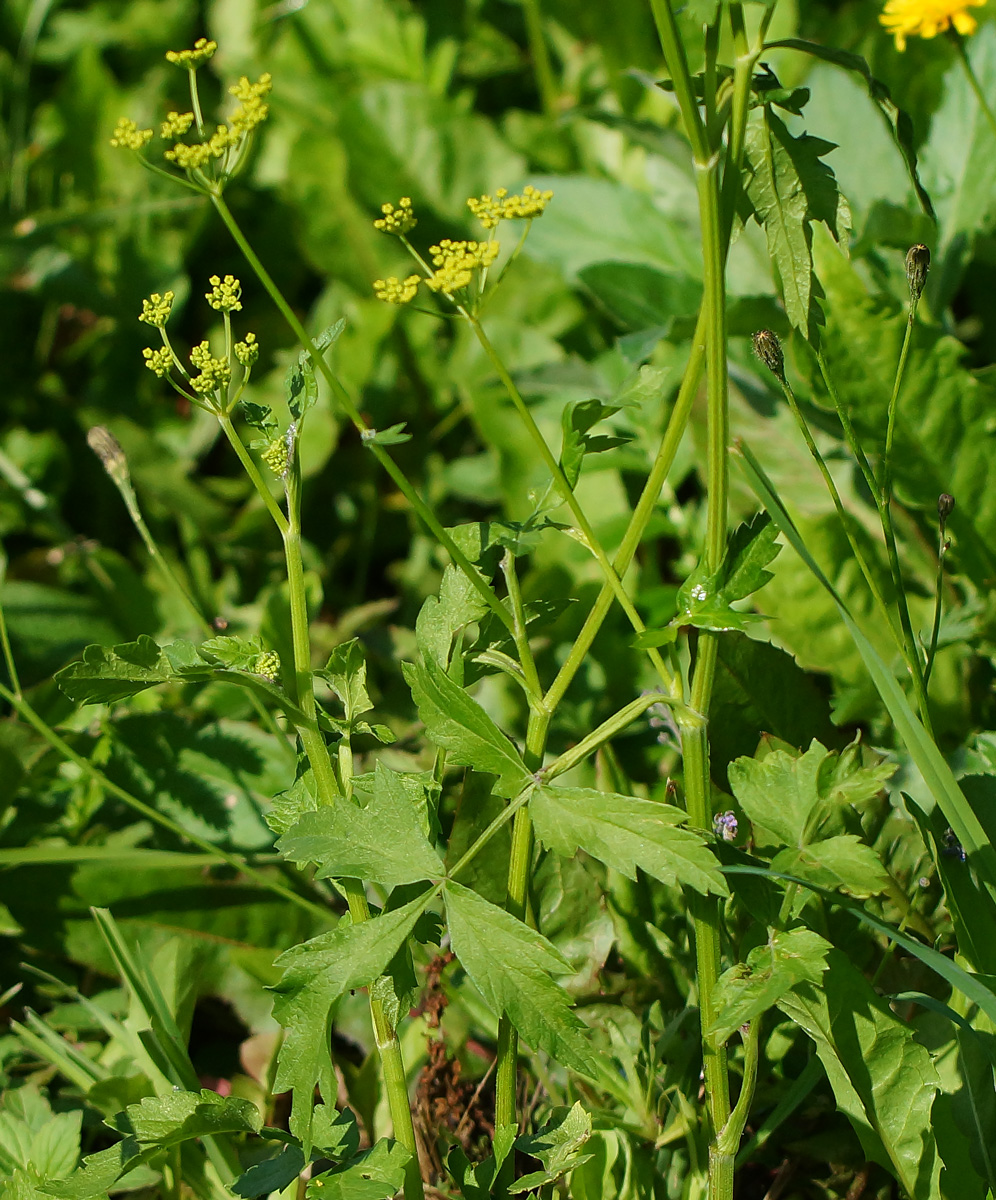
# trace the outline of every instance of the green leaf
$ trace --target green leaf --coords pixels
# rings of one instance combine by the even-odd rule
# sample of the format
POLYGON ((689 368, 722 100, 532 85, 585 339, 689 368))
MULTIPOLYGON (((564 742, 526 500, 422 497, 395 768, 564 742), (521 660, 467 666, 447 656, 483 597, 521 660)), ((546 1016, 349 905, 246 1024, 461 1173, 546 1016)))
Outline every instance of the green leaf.
POLYGON ((173 673, 158 644, 150 636, 142 635, 136 641, 109 648, 96 645, 89 646, 84 650, 82 662, 73 663, 57 673, 55 678, 61 690, 71 699, 79 703, 114 703, 172 678, 173 673))
POLYGON ((924 212, 932 219, 935 215, 931 201, 919 178, 913 124, 908 114, 896 106, 886 85, 872 74, 867 62, 862 56, 833 46, 794 38, 789 38, 766 43, 766 49, 794 49, 859 75, 866 84, 869 94, 880 110, 904 159, 910 179, 924 212))
POLYGON ((772 859, 772 869, 799 876, 829 889, 841 888, 853 896, 864 898, 885 892, 890 886, 889 875, 873 849, 864 843, 855 835, 845 834, 812 843, 800 848, 786 848, 772 859))
POLYGON ((246 1170, 231 1186, 231 1191, 245 1200, 253 1200, 257 1197, 281 1191, 296 1179, 304 1168, 304 1157, 300 1148, 294 1145, 286 1145, 274 1157, 255 1164, 246 1170))
POLYGON ((570 973, 569 964, 541 934, 525 925, 503 909, 496 907, 462 886, 448 881, 444 886, 451 943, 456 956, 496 1016, 506 1013, 526 1043, 538 1050, 544 1050, 564 1066, 593 1078, 598 1067, 588 1046, 585 1027, 571 1010, 569 996, 552 978, 570 973))
POLYGON ((819 985, 826 967, 826 955, 832 947, 830 942, 808 929, 800 928, 780 932, 769 928, 767 942, 749 951, 746 961, 724 972, 717 981, 714 998, 717 1014, 709 1033, 721 1042, 726 1041, 734 1031, 765 1012, 798 983, 806 981, 819 985))
POLYGON ((936 1195, 936 1175, 939 1167, 931 1124, 931 1111, 939 1080, 928 1051, 914 1040, 912 1028, 895 1016, 842 951, 834 949, 829 952, 822 988, 805 982, 779 1000, 777 1005, 813 1039, 840 1107, 854 1126, 867 1157, 893 1171, 912 1200, 928 1200, 936 1195))
POLYGON ((762 105, 749 116, 745 149, 752 174, 746 191, 766 235, 768 250, 780 278, 786 311, 792 324, 811 340, 817 324, 822 323, 822 315, 813 302, 817 293, 812 269, 811 224, 814 219, 825 223, 839 243, 846 239, 851 217, 830 168, 821 161, 834 145, 804 133, 796 139, 769 107, 762 105))
POLYGON ((448 751, 452 762, 498 776, 495 788, 497 794, 509 798, 516 796, 532 779, 513 743, 502 733, 483 709, 443 671, 431 658, 422 665, 403 663, 403 670, 430 741, 448 751))
POLYGON ((411 933, 432 893, 428 892, 397 910, 355 925, 340 922, 338 928, 295 947, 281 955, 274 964, 285 972, 274 990, 277 994, 273 1009, 274 1018, 287 1030, 279 1055, 274 1092, 293 1090, 290 1130, 302 1141, 306 1159, 312 1144, 312 1112, 314 1087, 319 1083, 327 1102, 333 1102, 337 1091, 330 1056, 329 1024, 332 1006, 346 991, 371 984, 384 970, 411 933))
POLYGON ((581 1152, 592 1135, 592 1116, 585 1111, 579 1101, 560 1119, 552 1118, 536 1135, 518 1138, 515 1143, 516 1149, 542 1162, 543 1170, 522 1176, 509 1189, 509 1193, 516 1194, 554 1183, 574 1168, 589 1160, 592 1156, 581 1152))
POLYGON ((365 806, 343 800, 305 814, 276 844, 280 852, 300 867, 308 863, 319 864, 318 878, 356 878, 382 884, 387 887, 441 877, 445 873, 442 861, 426 837, 418 815, 398 775, 377 760, 374 789, 365 806))
POLYGON ((582 269, 578 276, 581 282, 624 329, 632 332, 657 329, 661 337, 666 335, 677 318, 694 316, 701 302, 702 286, 700 282, 686 276, 669 274, 645 264, 620 262, 596 262, 582 269))
POLYGON ((332 652, 324 669, 314 673, 330 684, 343 705, 347 722, 350 726, 360 714, 371 710, 373 706, 366 688, 367 665, 359 640, 355 638, 339 645, 332 652))
POLYGON ((717 862, 700 834, 680 827, 688 815, 676 807, 628 796, 581 788, 565 788, 542 784, 529 802, 538 840, 564 857, 572 857, 579 849, 635 880, 638 867, 670 886, 683 884, 703 894, 729 894, 717 862))
POLYGON ((416 620, 416 643, 420 652, 426 660, 431 659, 444 668, 448 665, 453 636, 471 622, 479 620, 488 610, 476 589, 463 571, 449 564, 443 574, 438 597, 430 596, 424 602, 416 620))
MULTIPOLYGON (((310 351, 302 350, 295 365, 289 370, 286 383, 288 408, 294 421, 300 422, 309 409, 317 402, 318 390, 315 368, 310 351)), ((314 345, 320 354, 340 336, 345 327, 345 319, 340 319, 314 338, 314 345)))
POLYGON ((65 1181, 47 1182, 40 1187, 40 1191, 59 1200, 104 1200, 108 1192, 120 1178, 155 1151, 152 1147, 142 1153, 136 1140, 132 1137, 127 1137, 115 1145, 86 1157, 80 1167, 65 1181))
POLYGON ((779 749, 761 760, 741 758, 730 764, 728 774, 733 793, 752 822, 770 831, 784 844, 793 847, 805 845, 809 838, 810 819, 819 802, 818 780, 821 767, 827 755, 826 749, 815 740, 807 752, 799 758, 779 749))
POLYGON ((407 422, 399 422, 383 430, 368 429, 363 431, 362 440, 364 445, 392 446, 402 444, 411 440, 412 434, 404 432, 407 422))
POLYGON ((340 1169, 322 1174, 309 1183, 306 1193, 308 1200, 390 1200, 404 1185, 406 1166, 412 1156, 400 1143, 381 1138, 371 1149, 360 1154, 351 1162, 340 1169))
POLYGON ((240 406, 243 417, 249 426, 260 431, 266 440, 270 441, 276 434, 279 427, 270 407, 247 400, 242 398, 240 406))
POLYGON ((207 1088, 197 1092, 175 1091, 166 1095, 147 1097, 137 1104, 129 1105, 123 1113, 107 1121, 112 1128, 134 1137, 138 1143, 154 1143, 160 1147, 174 1146, 190 1139, 225 1133, 258 1133, 263 1124, 255 1103, 232 1096, 223 1097, 207 1088))
POLYGON ((744 599, 758 591, 773 577, 765 568, 778 554, 781 548, 777 542, 778 531, 768 514, 762 512, 757 514, 749 521, 738 526, 731 537, 719 578, 719 594, 725 602, 730 603, 744 599))
POLYGON ((595 424, 619 411, 617 407, 604 404, 597 400, 570 402, 564 409, 562 416, 562 426, 563 438, 560 464, 572 490, 575 486, 580 476, 583 459, 586 454, 605 451, 625 444, 629 439, 605 435, 593 436, 588 432, 595 424))

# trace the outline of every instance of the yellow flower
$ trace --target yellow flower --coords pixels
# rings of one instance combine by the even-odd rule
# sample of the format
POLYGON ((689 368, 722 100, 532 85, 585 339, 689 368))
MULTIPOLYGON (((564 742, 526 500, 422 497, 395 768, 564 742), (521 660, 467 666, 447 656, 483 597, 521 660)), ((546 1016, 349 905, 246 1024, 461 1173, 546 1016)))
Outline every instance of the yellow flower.
POLYGON ((390 303, 401 304, 409 302, 416 295, 420 277, 414 274, 401 281, 394 277, 389 277, 385 280, 375 280, 373 285, 377 299, 390 303))
POLYGON ((167 114, 167 119, 160 125, 160 136, 164 139, 174 139, 186 134, 194 120, 193 112, 181 113, 172 111, 167 114))
POLYGON ((449 295, 470 283, 474 268, 489 267, 494 261, 499 251, 499 243, 495 241, 484 242, 444 239, 439 244, 429 247, 435 271, 425 282, 431 290, 449 295))
POLYGON ((977 21, 967 10, 972 7, 982 7, 987 0, 888 0, 879 19, 888 32, 895 37, 897 49, 905 50, 907 36, 931 38, 949 29, 953 25, 958 34, 971 35, 977 27, 977 21))
POLYGON ((211 307, 216 310, 226 312, 240 311, 242 307, 240 300, 241 292, 241 286, 240 281, 228 273, 223 280, 217 275, 210 277, 209 282, 212 286, 212 291, 204 295, 211 307))
POLYGON ((541 191, 530 185, 525 186, 522 194, 509 196, 505 188, 498 189, 493 197, 488 194, 467 200, 468 207, 486 229, 495 228, 501 219, 532 219, 542 214, 553 195, 552 191, 541 191))
POLYGON ((175 296, 173 291, 168 291, 163 294, 153 293, 150 299, 142 299, 142 311, 138 319, 158 328, 163 328, 168 321, 175 296))

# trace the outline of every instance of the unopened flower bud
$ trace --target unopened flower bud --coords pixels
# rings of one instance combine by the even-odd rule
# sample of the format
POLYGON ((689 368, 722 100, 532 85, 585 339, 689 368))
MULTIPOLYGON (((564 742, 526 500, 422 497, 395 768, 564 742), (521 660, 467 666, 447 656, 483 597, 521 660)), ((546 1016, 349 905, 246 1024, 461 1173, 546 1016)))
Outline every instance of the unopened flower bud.
POLYGON ((955 501, 954 497, 946 493, 942 493, 939 497, 937 503, 937 509, 942 529, 955 507, 955 501))
POLYGON ((784 358, 780 342, 776 334, 769 330, 760 330, 753 335, 753 346, 756 355, 780 381, 784 381, 784 358))
POLYGON ((925 285, 930 263, 930 251, 924 244, 916 244, 910 248, 906 256, 905 265, 912 301, 918 301, 925 285))
POLYGON ((94 426, 87 431, 87 443, 98 457, 111 479, 119 486, 128 482, 129 472, 126 458, 119 443, 109 430, 101 426, 94 426))

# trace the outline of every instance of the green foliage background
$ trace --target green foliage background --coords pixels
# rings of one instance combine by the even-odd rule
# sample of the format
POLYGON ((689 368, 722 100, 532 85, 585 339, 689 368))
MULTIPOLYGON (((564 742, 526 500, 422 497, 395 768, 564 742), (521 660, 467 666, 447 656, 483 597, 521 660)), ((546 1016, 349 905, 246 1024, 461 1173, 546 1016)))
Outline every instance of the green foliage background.
MULTIPOLYGON (((255 331, 263 348, 252 397, 284 411, 284 377, 298 350, 206 202, 167 185, 107 143, 122 113, 152 125, 180 102, 182 78, 162 56, 207 34, 222 47, 206 73, 209 109, 232 77, 273 73, 272 113, 250 163, 227 197, 260 256, 311 330, 346 318, 333 365, 374 427, 404 422, 413 436, 396 455, 447 525, 528 514, 531 492, 546 483, 488 362, 464 325, 378 303, 370 281, 406 271, 398 245, 372 228, 381 204, 410 194, 419 217, 417 243, 475 235, 466 197, 532 182, 555 196, 483 320, 552 445, 567 401, 596 399, 622 406, 605 428, 626 441, 588 459, 577 490, 606 546, 620 537, 664 427, 702 292, 694 179, 671 98, 652 85, 662 69, 645 0, 543 2, 556 71, 555 111, 545 113, 529 57, 523 8, 507 0, 312 0, 309 4, 10 1, 0 16, 5 207, 0 234, 0 529, 7 566, 2 595, 16 663, 37 710, 115 780, 201 838, 238 853, 269 853, 274 841, 262 813, 294 780, 294 759, 280 739, 258 727, 243 692, 224 682, 148 691, 106 716, 74 705, 48 681, 89 644, 190 636, 189 618, 157 573, 84 436, 93 424, 108 425, 124 448, 145 514, 166 555, 220 629, 261 637, 288 661, 279 539, 209 416, 184 408, 142 364, 141 298, 174 290, 173 337, 192 346, 213 332, 202 297, 210 274, 240 275, 245 291, 235 328, 255 331)), ((926 241, 935 255, 900 410, 896 480, 913 623, 926 629, 932 611, 938 493, 956 495, 942 643, 931 691, 940 743, 960 772, 981 777, 979 817, 990 825, 995 754, 993 580, 996 574, 995 292, 996 149, 946 42, 913 41, 901 56, 880 30, 877 3, 780 0, 770 37, 801 37, 861 54, 907 114, 937 226, 926 217, 889 130, 860 78, 784 49, 766 56, 784 86, 810 89, 809 103, 789 127, 840 145, 827 156, 852 210, 849 260, 818 230, 813 247, 828 316, 824 343, 869 454, 878 453, 905 317, 904 250, 926 241)), ((272 1036, 273 957, 325 926, 221 868, 128 859, 132 847, 177 852, 182 841, 134 816, 62 762, 21 722, 0 722, 0 980, 25 979, 22 960, 86 989, 113 972, 87 910, 101 905, 168 962, 202 1080, 229 1079, 255 1096, 239 1043, 272 1036)), ((631 1195, 682 1195, 655 1135, 663 1096, 683 1087, 692 1038, 664 1017, 681 1009, 690 983, 688 931, 666 889, 552 855, 535 882, 542 927, 574 971, 569 988, 629 1076, 595 1111, 604 1136, 574 1195, 596 1196, 628 1154, 631 1195), (648 1028, 667 1045, 670 1066, 640 1057, 648 1028)), ((432 765, 396 661, 413 658, 415 615, 439 587, 445 558, 324 394, 306 425, 304 525, 317 661, 350 637, 362 638, 377 715, 399 739, 382 757, 399 771, 432 765)), ((728 765, 759 742, 841 749, 857 734, 893 755, 903 787, 919 800, 924 790, 893 739, 883 706, 830 601, 794 554, 782 551, 759 603, 768 623, 723 642, 713 718, 714 782, 729 790, 728 765)), ((789 333, 761 229, 749 224, 734 243, 729 277, 733 432, 752 444, 819 560, 884 658, 895 657, 791 416, 749 350, 749 334, 763 326, 784 334, 789 365, 869 555, 891 587, 861 479, 848 461, 811 352, 789 333)), ((705 403, 696 412, 635 567, 646 623, 665 625, 702 546, 705 403)), ((630 699, 646 668, 628 627, 614 614, 557 715, 550 748, 561 753, 630 699)), ((563 537, 534 547, 522 589, 546 619, 539 665, 549 673, 564 659, 584 614, 564 596, 594 597, 600 577, 585 550, 563 537)), ((760 1162, 759 1181, 792 1154, 802 1174, 841 1195, 866 1155, 823 1082, 760 1162)), ((599 761, 598 787, 661 799, 679 756, 660 721, 632 726, 599 761)), ((361 998, 344 997, 336 1018, 351 1102, 373 1132, 383 1126, 361 998)), ((926 868, 918 832, 880 794, 863 831, 904 888, 926 868)), ((494 1033, 476 990, 453 984, 454 1035, 471 1079, 484 1070, 473 1046, 494 1033)), ((468 789, 448 794, 441 816, 452 862, 487 822, 489 803, 468 789)), ((770 1106, 806 1063, 806 1041, 785 1031, 759 1095, 770 1106)), ((56 1028, 95 1032, 51 982, 28 981, 18 1001, 51 1011, 56 1028)), ((477 698, 505 729, 523 725, 522 696, 500 675, 487 676, 477 698)), ((970 47, 982 84, 996 92, 996 24, 986 19, 970 47)), ((950 926, 933 877, 919 901, 917 932, 944 940, 950 926)), ((508 849, 507 836, 471 882, 486 899, 502 902, 508 849)), ((17 1038, 3 1037, 0 1055, 11 1082, 35 1069, 17 1038)), ((927 987, 913 958, 890 964, 889 992, 927 987)), ((734 516, 751 518, 757 502, 735 473, 734 516)), ((405 1049, 416 1071, 425 1049, 416 1030, 405 1049)), ((925 1044, 943 1037, 929 1012, 919 1028, 925 1044)), ((871 940, 855 950, 857 967, 872 966, 871 940)))

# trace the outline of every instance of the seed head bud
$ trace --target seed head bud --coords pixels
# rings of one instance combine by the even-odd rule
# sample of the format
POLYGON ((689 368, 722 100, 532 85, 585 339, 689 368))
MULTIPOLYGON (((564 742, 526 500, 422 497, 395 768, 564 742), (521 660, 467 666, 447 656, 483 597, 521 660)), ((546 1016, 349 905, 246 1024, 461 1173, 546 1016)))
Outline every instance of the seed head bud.
POLYGON ((954 497, 947 493, 943 493, 938 497, 937 508, 940 522, 942 529, 955 507, 955 501, 954 497))
POLYGON ((784 358, 780 342, 776 334, 769 330, 760 330, 753 335, 753 346, 756 355, 780 381, 784 381, 784 358))
POLYGON ((925 285, 930 263, 930 251, 924 244, 916 244, 909 249, 905 259, 906 272, 912 301, 918 301, 925 285))
POLYGON ((120 487, 129 482, 129 471, 126 458, 119 443, 109 430, 101 426, 94 426, 87 431, 87 443, 99 458, 106 471, 116 485, 120 487))

